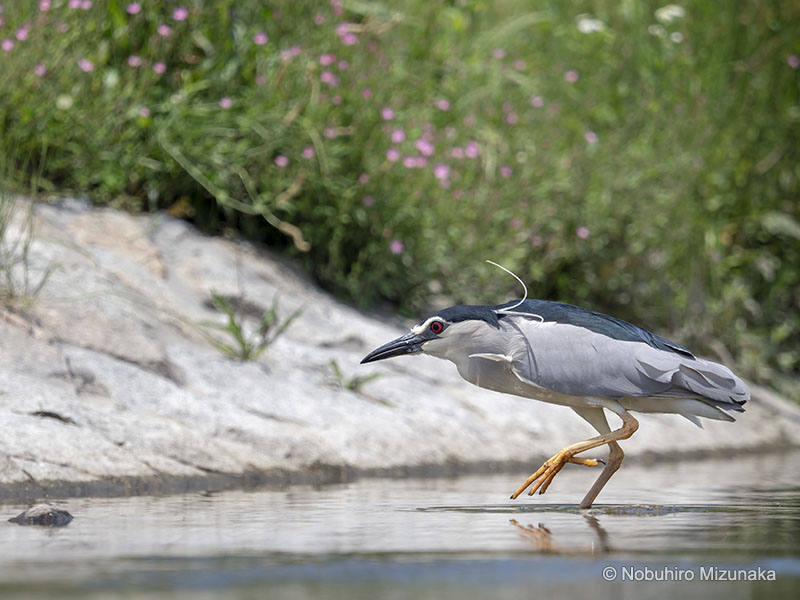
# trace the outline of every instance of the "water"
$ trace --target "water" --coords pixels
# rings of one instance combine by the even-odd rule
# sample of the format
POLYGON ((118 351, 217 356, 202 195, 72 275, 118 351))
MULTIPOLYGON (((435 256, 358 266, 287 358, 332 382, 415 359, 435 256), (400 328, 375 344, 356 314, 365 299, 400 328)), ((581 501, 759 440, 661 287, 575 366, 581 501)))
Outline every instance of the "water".
MULTIPOLYGON (((65 528, 51 529, 1 523, 0 598, 415 598, 455 599, 552 597, 633 598, 665 597, 700 598, 800 598, 800 451, 786 455, 760 455, 721 461, 669 463, 650 466, 627 464, 617 473, 591 512, 574 508, 598 472, 569 464, 544 496, 510 501, 508 496, 528 473, 435 480, 364 480, 342 485, 118 499, 71 499, 60 502, 76 519, 65 528), (755 573, 775 571, 776 581, 700 581, 706 576, 737 569, 755 573), (620 581, 622 577, 668 578, 672 581, 620 581), (611 582, 603 580, 603 568, 616 570, 611 582)), ((25 506, 0 504, 3 519, 16 515, 25 506)))

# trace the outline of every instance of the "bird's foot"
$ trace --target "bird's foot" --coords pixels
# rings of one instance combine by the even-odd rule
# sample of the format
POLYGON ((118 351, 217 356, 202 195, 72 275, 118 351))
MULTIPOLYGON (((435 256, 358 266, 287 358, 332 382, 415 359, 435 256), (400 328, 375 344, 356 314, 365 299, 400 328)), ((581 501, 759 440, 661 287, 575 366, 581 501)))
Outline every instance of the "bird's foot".
POLYGON ((540 495, 544 493, 558 472, 568 463, 572 463, 587 466, 598 466, 599 463, 606 464, 600 459, 592 459, 577 457, 570 453, 563 450, 558 453, 549 459, 534 473, 512 494, 511 499, 515 499, 532 484, 534 485, 529 492, 529 495, 534 495, 538 489, 540 495))
POLYGON ((597 466, 601 464, 605 465, 607 463, 601 459, 589 459, 578 457, 571 457, 566 461, 571 463, 578 464, 586 466, 597 466))

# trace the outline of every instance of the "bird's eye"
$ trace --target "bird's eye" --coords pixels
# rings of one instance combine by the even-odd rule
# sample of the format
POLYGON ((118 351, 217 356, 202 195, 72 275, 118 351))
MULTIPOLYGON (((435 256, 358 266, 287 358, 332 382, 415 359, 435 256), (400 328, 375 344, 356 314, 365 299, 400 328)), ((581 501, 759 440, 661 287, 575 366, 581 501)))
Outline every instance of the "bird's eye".
POLYGON ((432 321, 429 327, 430 331, 434 333, 434 334, 438 334, 442 332, 444 328, 444 326, 442 322, 438 321, 432 321))

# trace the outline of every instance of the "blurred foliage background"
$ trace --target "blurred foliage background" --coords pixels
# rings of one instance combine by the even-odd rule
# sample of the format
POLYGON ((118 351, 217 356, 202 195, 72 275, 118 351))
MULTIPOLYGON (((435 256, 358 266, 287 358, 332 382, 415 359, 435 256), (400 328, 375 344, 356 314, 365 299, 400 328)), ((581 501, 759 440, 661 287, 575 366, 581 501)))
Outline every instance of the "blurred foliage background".
POLYGON ((800 372, 800 98, 800 4, 796 2, 700 0, 673 5, 642 0, 548 1, 515 0, 293 1, 232 1, 0 0, 0 167, 6 188, 79 195, 134 211, 166 209, 210 232, 231 230, 297 256, 325 287, 363 308, 389 305, 414 316, 449 303, 500 303, 519 293, 510 277, 483 262, 487 257, 502 263, 527 280, 532 296, 591 306, 654 329, 798 397, 796 378, 800 372))

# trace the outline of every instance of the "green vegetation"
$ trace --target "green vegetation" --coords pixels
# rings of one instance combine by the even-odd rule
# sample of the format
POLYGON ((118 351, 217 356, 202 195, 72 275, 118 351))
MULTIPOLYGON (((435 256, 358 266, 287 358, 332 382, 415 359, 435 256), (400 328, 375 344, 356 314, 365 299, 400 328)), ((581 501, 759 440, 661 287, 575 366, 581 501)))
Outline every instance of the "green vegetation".
POLYGON ((32 305, 56 267, 50 266, 41 273, 34 273, 29 260, 30 248, 34 238, 33 205, 29 206, 22 223, 15 223, 15 219, 19 219, 22 212, 15 198, 0 189, 0 303, 23 309, 27 309, 32 305))
POLYGON ((800 4, 789 2, 696 0, 679 6, 639 0, 554 1, 502 0, 339 2, 233 0, 185 3, 48 0, 4 3, 0 33, 0 142, 18 187, 39 172, 38 189, 68 191, 135 210, 165 208, 211 231, 234 226, 253 239, 294 252, 326 287, 365 307, 387 301, 415 315, 443 302, 502 302, 517 292, 512 280, 482 261, 493 258, 525 278, 533 296, 592 306, 668 334, 702 353, 716 354, 752 378, 779 384, 800 373, 800 41, 800 4))
POLYGON ((355 376, 351 378, 346 377, 338 364, 335 360, 331 360, 329 363, 334 379, 335 386, 341 389, 345 389, 361 395, 363 386, 367 383, 381 376, 380 372, 367 375, 359 376, 355 376))
POLYGON ((273 298, 273 303, 270 309, 263 311, 259 317, 257 325, 252 333, 247 333, 245 321, 251 306, 243 297, 226 298, 219 294, 212 293, 212 305, 227 317, 227 323, 223 325, 215 322, 206 322, 202 324, 206 329, 203 333, 208 341, 227 356, 243 361, 257 360, 270 344, 283 334, 296 318, 300 316, 302 310, 298 309, 285 319, 281 320, 278 314, 278 302, 277 297, 273 298), (228 343, 222 341, 207 330, 214 330, 225 333, 232 341, 228 343))

